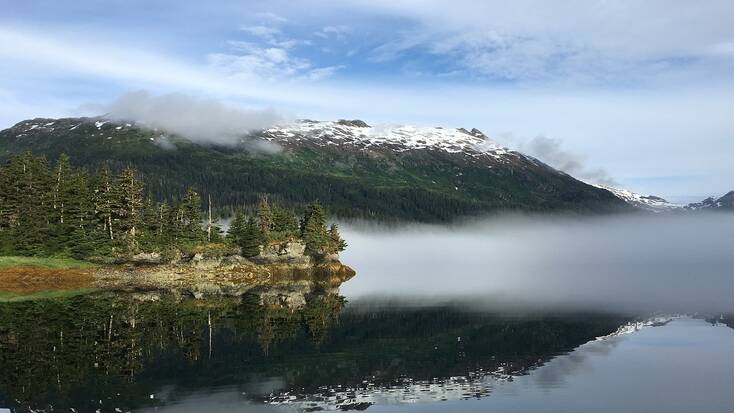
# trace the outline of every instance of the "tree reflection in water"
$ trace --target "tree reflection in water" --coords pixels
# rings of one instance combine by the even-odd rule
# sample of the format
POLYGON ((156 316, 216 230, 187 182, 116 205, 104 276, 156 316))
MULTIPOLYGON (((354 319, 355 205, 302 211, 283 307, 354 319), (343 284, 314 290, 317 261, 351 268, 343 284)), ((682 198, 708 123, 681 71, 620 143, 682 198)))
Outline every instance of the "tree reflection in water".
MULTIPOLYGON (((434 308, 345 308, 345 299, 334 291, 309 292, 298 306, 287 305, 288 300, 273 300, 279 293, 263 292, 239 298, 209 298, 197 301, 168 293, 138 294, 98 293, 60 299, 44 299, 0 304, 0 406, 11 406, 20 411, 24 409, 58 410, 74 408, 78 411, 132 409, 169 403, 192 392, 235 386, 251 402, 276 404, 295 399, 313 404, 334 389, 352 389, 351 393, 435 383, 468 382, 458 387, 463 393, 472 388, 470 397, 485 395, 490 389, 472 384, 487 374, 509 379, 585 342, 615 330, 627 318, 607 315, 584 315, 507 317, 446 307, 434 308)), ((364 408, 364 404, 343 400, 338 408, 364 408)))

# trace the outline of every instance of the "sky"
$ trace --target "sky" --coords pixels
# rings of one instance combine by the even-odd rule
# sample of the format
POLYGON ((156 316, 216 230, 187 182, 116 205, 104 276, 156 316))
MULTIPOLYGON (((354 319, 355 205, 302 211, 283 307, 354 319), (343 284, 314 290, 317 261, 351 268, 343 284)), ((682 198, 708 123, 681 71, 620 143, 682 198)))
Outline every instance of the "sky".
POLYGON ((734 190, 734 2, 727 0, 557 0, 473 1, 403 0, 198 1, 0 0, 0 129, 27 118, 86 115, 138 92, 153 96, 176 95, 283 118, 362 119, 370 123, 477 128, 502 144, 530 153, 585 180, 611 183, 631 190, 665 196, 676 202, 693 200, 734 190))

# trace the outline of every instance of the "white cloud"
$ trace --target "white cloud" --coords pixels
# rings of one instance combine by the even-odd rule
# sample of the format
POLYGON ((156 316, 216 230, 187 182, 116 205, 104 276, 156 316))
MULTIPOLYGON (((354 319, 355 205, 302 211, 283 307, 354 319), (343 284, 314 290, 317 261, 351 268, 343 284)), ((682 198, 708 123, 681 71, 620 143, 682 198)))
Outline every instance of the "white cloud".
POLYGON ((683 0, 614 1, 567 0, 563 1, 523 0, 508 2, 497 0, 482 1, 462 0, 447 2, 436 0, 408 0, 399 2, 388 0, 354 0, 343 6, 404 21, 403 30, 397 32, 397 37, 376 50, 377 59, 399 56, 401 51, 419 48, 453 57, 456 63, 478 74, 513 80, 559 79, 570 76, 579 81, 595 81, 624 80, 634 75, 644 81, 671 70, 685 70, 688 64, 700 70, 702 61, 716 67, 706 68, 720 75, 729 73, 732 64, 719 68, 720 62, 707 62, 712 50, 726 50, 734 37, 734 3, 727 1, 690 2, 683 0))
MULTIPOLYGON (((33 115, 68 116, 84 101, 107 101, 125 90, 149 89, 158 93, 180 92, 222 99, 237 105, 265 105, 313 119, 361 118, 374 123, 414 123, 432 126, 477 127, 489 133, 511 130, 518 135, 561 137, 569 151, 588 155, 587 164, 604 167, 624 185, 636 182, 630 189, 667 196, 726 192, 734 181, 730 158, 733 151, 731 108, 734 104, 732 82, 702 75, 697 82, 679 82, 675 76, 668 77, 663 87, 631 88, 589 88, 464 82, 460 72, 448 79, 372 77, 366 69, 350 79, 348 70, 330 62, 326 67, 299 60, 292 49, 257 43, 252 49, 234 50, 222 54, 229 64, 209 64, 205 55, 176 55, 173 48, 157 53, 146 43, 122 41, 111 32, 75 33, 75 27, 46 27, 42 32, 5 25, 0 28, 1 87, 13 93, 0 119, 5 127, 33 115), (698 180, 679 183, 656 183, 635 178, 662 176, 697 176, 698 180), (328 77, 337 70, 346 72, 343 77, 328 77), (252 57, 257 71, 245 64, 252 57), (266 49, 282 49, 285 53, 266 49)), ((437 53, 459 47, 447 39, 442 44, 426 30, 417 37, 404 36, 405 48, 431 41, 437 53)), ((324 19, 343 15, 344 9, 334 5, 328 10, 314 10, 324 19)), ((726 55, 728 41, 717 38, 715 50, 726 55)), ((369 44, 357 44, 358 58, 364 57, 369 44)), ((614 64, 599 60, 601 68, 614 64)), ((714 15, 712 27, 721 19, 714 15)), ((467 24, 476 27, 470 15, 467 24)))
POLYGON ((587 158, 583 155, 566 150, 563 146, 563 142, 559 139, 551 138, 541 135, 539 135, 529 140, 520 140, 517 149, 539 159, 553 167, 577 178, 591 183, 615 186, 619 185, 610 175, 607 171, 602 168, 589 167, 587 158))
POLYGON ((265 26, 260 25, 256 26, 245 26, 240 29, 243 31, 252 34, 252 35, 267 39, 269 40, 281 34, 280 29, 270 26, 265 26))
POLYGON ((216 100, 198 98, 182 94, 154 95, 145 91, 127 93, 107 105, 103 105, 101 109, 108 117, 122 121, 132 121, 139 122, 152 128, 158 128, 182 136, 198 143, 230 145, 241 143, 247 132, 267 128, 285 120, 281 115, 272 110, 258 110, 229 107, 216 100))
POLYGON ((274 24, 284 23, 288 21, 288 19, 284 17, 274 13, 270 12, 261 12, 254 15, 259 20, 265 23, 276 23, 274 24))
POLYGON ((344 40, 348 34, 352 31, 351 27, 344 25, 335 25, 333 26, 327 26, 323 27, 320 31, 315 32, 314 35, 325 39, 332 37, 336 38, 338 40, 344 40))
POLYGON ((307 77, 312 80, 321 80, 326 78, 331 77, 338 71, 346 66, 340 65, 338 66, 333 66, 325 67, 314 69, 308 72, 307 77))
POLYGON ((233 49, 231 53, 222 53, 210 54, 207 58, 209 65, 221 71, 234 75, 245 75, 269 79, 287 77, 293 77, 301 75, 312 69, 310 62, 306 59, 291 56, 286 49, 274 47, 265 47, 246 42, 231 42, 233 49))

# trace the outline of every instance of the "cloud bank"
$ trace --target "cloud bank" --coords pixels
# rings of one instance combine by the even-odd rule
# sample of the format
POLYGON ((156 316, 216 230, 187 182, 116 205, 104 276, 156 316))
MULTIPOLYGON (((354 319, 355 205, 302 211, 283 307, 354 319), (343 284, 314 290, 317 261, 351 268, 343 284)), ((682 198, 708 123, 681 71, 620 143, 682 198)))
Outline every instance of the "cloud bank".
POLYGON ((519 138, 515 135, 510 133, 502 133, 498 135, 500 140, 506 145, 525 154, 532 156, 557 169, 584 181, 595 184, 602 184, 610 186, 617 186, 621 185, 603 168, 596 168, 589 166, 586 157, 580 154, 564 149, 562 139, 550 138, 543 135, 539 135, 531 139, 527 139, 519 138))
POLYGON ((232 145, 241 143, 244 135, 251 131, 267 128, 285 120, 283 116, 271 109, 261 110, 232 108, 215 100, 203 99, 183 94, 166 94, 157 96, 145 91, 138 91, 125 94, 102 108, 109 118, 121 121, 135 121, 153 128, 158 128, 184 137, 198 143, 207 144, 232 145))
POLYGON ((619 311, 732 312, 734 308, 731 298, 734 294, 734 213, 657 216, 624 216, 582 219, 578 218, 502 216, 454 227, 414 226, 397 229, 343 225, 343 234, 350 244, 341 259, 356 270, 357 276, 342 286, 342 292, 349 298, 376 295, 405 295, 427 301, 456 299, 475 301, 483 305, 522 303, 532 306, 579 306, 619 311))

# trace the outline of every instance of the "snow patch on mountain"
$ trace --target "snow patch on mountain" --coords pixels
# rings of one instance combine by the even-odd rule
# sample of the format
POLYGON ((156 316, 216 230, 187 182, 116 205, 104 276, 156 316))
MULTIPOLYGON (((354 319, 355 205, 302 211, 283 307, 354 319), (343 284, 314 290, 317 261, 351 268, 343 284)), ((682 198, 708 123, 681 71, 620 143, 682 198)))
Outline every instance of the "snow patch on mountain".
POLYGON ((617 188, 606 185, 595 184, 593 185, 599 188, 604 189, 610 192, 620 199, 631 205, 644 210, 657 213, 683 209, 682 205, 672 203, 660 197, 652 195, 643 195, 624 189, 617 188))
POLYGON ((666 325, 672 321, 681 318, 681 316, 659 316, 651 317, 645 320, 639 321, 629 322, 621 326, 615 331, 609 334, 595 338, 598 341, 606 340, 615 337, 631 334, 650 327, 658 327, 666 325))
POLYGON ((731 191, 726 194, 722 196, 718 197, 709 197, 700 202, 690 204, 686 206, 687 209, 694 210, 721 209, 734 209, 734 191, 731 191))
POLYGON ((452 129, 437 127, 422 127, 403 125, 370 126, 360 120, 321 121, 301 120, 292 124, 270 128, 264 131, 264 138, 271 141, 310 141, 320 146, 333 145, 350 145, 360 147, 364 149, 385 146, 397 152, 424 149, 441 150, 450 153, 463 153, 474 156, 486 154, 496 158, 518 155, 490 139, 477 129, 467 130, 462 128, 452 129))

